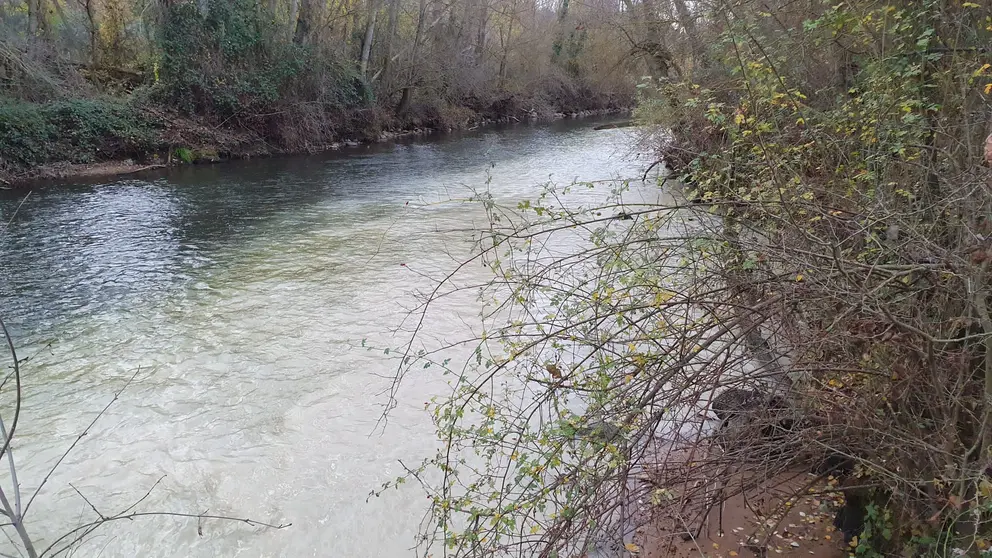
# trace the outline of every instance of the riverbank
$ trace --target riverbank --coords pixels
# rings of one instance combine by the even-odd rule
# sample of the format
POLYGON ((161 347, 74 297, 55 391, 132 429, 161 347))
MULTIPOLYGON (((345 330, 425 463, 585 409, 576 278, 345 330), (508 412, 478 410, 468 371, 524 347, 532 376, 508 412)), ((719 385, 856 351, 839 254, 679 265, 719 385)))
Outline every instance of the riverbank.
POLYGON ((630 112, 630 106, 609 103, 596 108, 556 111, 549 107, 525 110, 516 105, 504 111, 477 112, 464 108, 451 110, 439 115, 400 118, 374 107, 341 114, 318 131, 286 137, 289 126, 284 124, 266 134, 253 127, 185 116, 173 110, 158 108, 138 108, 95 101, 71 101, 62 103, 34 106, 0 107, 0 186, 7 188, 25 187, 41 180, 62 180, 120 175, 173 166, 219 163, 225 161, 322 152, 411 137, 474 129, 501 123, 550 121, 630 112))
POLYGON ((680 449, 675 449, 663 443, 645 454, 634 477, 633 492, 642 495, 632 507, 631 520, 626 528, 631 535, 627 549, 638 558, 719 558, 785 556, 811 556, 817 558, 842 558, 848 554, 843 535, 833 523, 837 512, 845 503, 838 478, 812 474, 805 468, 797 467, 772 473, 766 467, 732 467, 716 462, 709 462, 707 441, 680 449))
POLYGON ((842 558, 848 555, 843 536, 833 525, 834 509, 842 505, 843 498, 839 492, 833 492, 829 480, 810 485, 808 475, 798 472, 793 474, 780 474, 743 493, 734 494, 723 503, 721 510, 714 507, 698 538, 686 540, 682 535, 689 529, 697 528, 699 510, 684 502, 678 501, 658 505, 649 522, 638 530, 634 547, 639 558, 717 558, 782 556, 787 557, 842 558))

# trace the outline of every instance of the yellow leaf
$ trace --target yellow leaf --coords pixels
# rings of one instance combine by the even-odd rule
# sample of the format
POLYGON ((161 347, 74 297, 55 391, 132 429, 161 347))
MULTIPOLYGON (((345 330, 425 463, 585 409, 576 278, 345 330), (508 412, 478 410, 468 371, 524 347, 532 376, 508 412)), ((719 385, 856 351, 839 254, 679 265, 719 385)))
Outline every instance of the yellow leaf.
POLYGON ((970 2, 966 2, 962 4, 963 7, 968 8, 981 8, 978 4, 970 2))
POLYGON ((992 83, 990 83, 986 85, 984 91, 985 94, 992 94, 992 83))
POLYGON ((979 491, 983 497, 988 498, 992 498, 992 484, 987 480, 983 479, 979 485, 979 491))
POLYGON ((626 543, 624 546, 628 551, 632 553, 636 553, 640 552, 640 547, 637 545, 633 543, 626 543))
POLYGON ((674 297, 674 293, 669 291, 663 291, 655 294, 655 305, 660 306, 666 303, 674 297))
POLYGON ((797 282, 801 282, 804 280, 804 276, 801 274, 797 274, 796 276, 796 280, 797 282))
POLYGON ((712 545, 714 549, 719 549, 719 544, 714 542, 712 545))

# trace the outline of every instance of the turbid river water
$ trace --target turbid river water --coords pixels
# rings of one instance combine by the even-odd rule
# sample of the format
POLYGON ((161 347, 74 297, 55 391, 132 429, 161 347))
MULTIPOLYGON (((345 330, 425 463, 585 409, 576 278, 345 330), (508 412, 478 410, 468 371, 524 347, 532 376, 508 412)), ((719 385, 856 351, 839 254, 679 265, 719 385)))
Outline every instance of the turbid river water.
MULTIPOLYGON (((429 141, 370 147, 331 155, 238 162, 94 184, 37 188, 23 203, 24 191, 0 193, 0 309, 23 357, 24 403, 13 447, 25 503, 60 456, 137 369, 135 379, 48 481, 27 514, 26 527, 42 549, 58 535, 96 518, 75 487, 105 514, 118 512, 140 498, 162 475, 166 476, 140 506, 140 510, 225 514, 293 525, 278 531, 220 522, 188 520, 153 517, 107 525, 90 536, 74 555, 114 557, 245 556, 395 557, 409 555, 427 500, 412 484, 365 503, 369 491, 402 472, 398 460, 414 464, 434 452, 437 442, 423 402, 444 390, 443 380, 429 374, 407 378, 386 428, 375 430, 396 361, 360 346, 363 339, 378 347, 398 347, 410 334, 400 326, 421 289, 472 251, 472 231, 487 224, 478 204, 461 202, 473 188, 487 188, 503 202, 535 197, 542 183, 637 176, 647 161, 632 156, 634 133, 623 129, 595 131, 590 121, 553 124, 481 131, 429 141)), ((468 337, 481 307, 469 291, 441 300, 427 316, 422 344, 442 344, 468 337)), ((4 388, 0 412, 9 425, 12 410, 10 385, 4 388)), ((480 266, 466 273, 484 282, 487 270, 480 266)), ((8 541, 0 537, 0 552, 18 555, 8 541)), ((10 495, 6 463, 0 477, 10 495)))

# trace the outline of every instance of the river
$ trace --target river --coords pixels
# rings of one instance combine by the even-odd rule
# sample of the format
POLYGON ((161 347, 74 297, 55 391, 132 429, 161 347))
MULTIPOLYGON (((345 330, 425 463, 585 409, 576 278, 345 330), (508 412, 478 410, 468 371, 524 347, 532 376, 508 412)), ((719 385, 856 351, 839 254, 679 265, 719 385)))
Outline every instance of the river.
MULTIPOLYGON (((477 203, 466 203, 471 188, 485 188, 507 203, 535 197, 542 183, 638 176, 648 161, 631 155, 636 133, 628 129, 594 130, 589 120, 469 132, 432 140, 362 147, 334 154, 249 161, 177 169, 97 184, 39 187, 24 201, 24 191, 1 192, 0 227, 0 311, 11 329, 23 364, 24 403, 13 447, 25 502, 69 445, 137 370, 134 381, 62 463, 31 506, 25 524, 42 549, 58 535, 96 517, 76 489, 104 513, 117 512, 139 499, 165 474, 165 478, 140 505, 141 510, 232 515, 293 526, 278 531, 210 520, 197 527, 197 521, 156 516, 104 526, 83 543, 76 556, 131 557, 308 556, 385 557, 408 556, 427 503, 417 486, 407 485, 366 502, 369 491, 403 472, 398 462, 417 463, 438 445, 423 403, 446 389, 442 379, 429 373, 407 378, 385 428, 375 429, 397 361, 380 349, 399 346, 409 338, 408 310, 418 303, 415 294, 471 253, 472 232, 488 224, 477 203)), ((421 344, 438 346, 468 337, 481 307, 468 290, 441 300, 426 317, 421 344)), ((13 408, 10 387, 2 393, 2 416, 9 423, 13 408)), ((479 265, 467 278, 485 282, 488 271, 479 265)), ((10 480, 4 465, 0 479, 9 492, 10 480)), ((17 554, 4 539, 0 551, 17 554)))

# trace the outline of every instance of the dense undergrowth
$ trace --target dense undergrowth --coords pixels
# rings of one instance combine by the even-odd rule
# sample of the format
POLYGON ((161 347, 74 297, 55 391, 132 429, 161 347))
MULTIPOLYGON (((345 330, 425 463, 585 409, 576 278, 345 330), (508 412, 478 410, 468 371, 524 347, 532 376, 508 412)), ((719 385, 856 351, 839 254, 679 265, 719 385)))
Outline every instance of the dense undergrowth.
POLYGON ((0 150, 6 170, 24 169, 54 161, 66 161, 84 163, 97 161, 110 157, 142 157, 153 151, 160 143, 157 124, 133 106, 120 101, 91 99, 79 99, 47 103, 0 102, 0 150))
MULTIPOLYGON (((849 461, 846 496, 856 502, 862 522, 853 532, 852 550, 858 557, 987 555, 992 544, 992 324, 989 314, 989 251, 992 178, 983 148, 992 130, 992 12, 987 4, 909 0, 889 2, 782 4, 771 10, 746 3, 711 21, 715 48, 690 79, 650 84, 639 112, 641 119, 671 128, 673 136, 659 150, 676 177, 690 185, 690 197, 721 217, 721 228, 711 232, 712 273, 730 288, 724 302, 753 309, 733 311, 748 325, 770 334, 791 364, 783 392, 802 419, 775 443, 796 447, 799 455, 829 453, 849 461)), ((761 443, 739 451, 739 458, 756 460, 769 450, 761 443)))
POLYGON ((387 132, 464 128, 492 121, 549 118, 556 114, 631 107, 633 103, 632 61, 624 50, 606 40, 617 33, 600 21, 593 30, 594 14, 565 6, 559 11, 535 7, 492 15, 497 6, 452 5, 444 17, 437 6, 374 1, 364 8, 342 3, 332 18, 331 5, 262 3, 255 0, 176 1, 144 6, 124 0, 81 3, 82 12, 65 12, 49 20, 9 7, 0 9, 0 163, 0 172, 9 179, 51 162, 81 163, 129 158, 147 162, 174 161, 177 148, 233 156, 322 149, 338 140, 375 140, 387 132), (489 15, 477 20, 479 6, 489 15))

